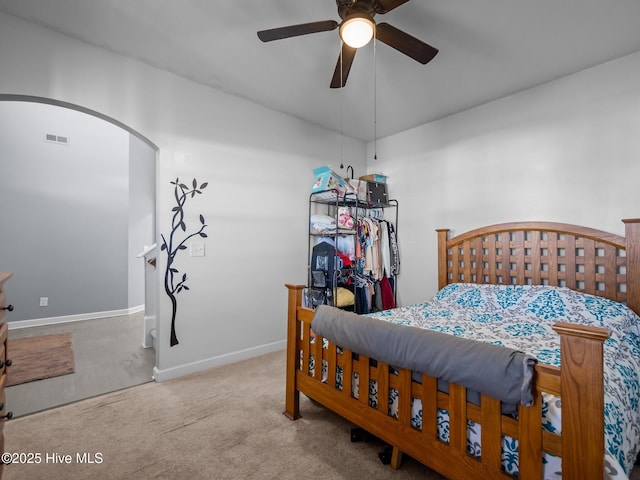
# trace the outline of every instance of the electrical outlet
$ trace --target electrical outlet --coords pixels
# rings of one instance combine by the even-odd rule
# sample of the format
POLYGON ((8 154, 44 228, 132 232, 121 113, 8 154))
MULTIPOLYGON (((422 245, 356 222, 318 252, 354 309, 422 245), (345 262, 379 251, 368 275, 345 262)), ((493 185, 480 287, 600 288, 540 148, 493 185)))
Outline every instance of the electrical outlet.
POLYGON ((40 305, 41 307, 45 307, 48 306, 48 297, 40 297, 40 305))

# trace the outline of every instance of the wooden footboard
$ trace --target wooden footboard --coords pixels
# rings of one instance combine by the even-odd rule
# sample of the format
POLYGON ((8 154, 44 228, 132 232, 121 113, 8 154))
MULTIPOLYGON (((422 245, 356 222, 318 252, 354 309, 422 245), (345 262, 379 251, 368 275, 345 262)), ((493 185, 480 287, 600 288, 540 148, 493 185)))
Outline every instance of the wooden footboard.
POLYGON ((466 401, 466 388, 451 383, 448 395, 437 390, 437 379, 423 374, 421 382, 413 381, 410 370, 394 369, 385 364, 347 350, 341 351, 331 342, 323 348, 323 339, 314 337, 311 327, 314 311, 301 307, 303 285, 286 285, 289 290, 288 307, 287 368, 285 415, 294 420, 300 417, 299 394, 304 394, 393 446, 392 466, 399 466, 401 455, 405 453, 451 479, 487 478, 492 479, 513 478, 501 470, 502 437, 506 435, 519 441, 519 478, 541 480, 543 470, 542 455, 545 451, 562 458, 563 479, 602 479, 604 470, 604 422, 603 343, 609 335, 609 330, 568 324, 557 324, 554 328, 561 337, 561 369, 537 364, 535 374, 535 404, 529 407, 519 407, 517 419, 501 414, 500 401, 481 394, 480 406, 466 401), (541 423, 541 391, 562 397, 562 435, 558 436, 543 429, 541 423), (467 454, 467 423, 469 419, 481 425, 481 459, 467 454), (437 435, 437 408, 449 411, 449 443, 442 442, 437 435), (422 399, 422 429, 415 428, 411 422, 411 399, 422 399), (389 388, 398 391, 398 418, 389 415, 389 388), (376 407, 369 405, 369 380, 377 381, 379 395, 376 407), (352 379, 355 372, 359 377, 359 391, 357 397, 352 394, 352 379), (327 363, 326 378, 322 378, 321 358, 327 363), (336 372, 338 366, 342 369, 341 389, 336 372), (312 357, 316 368, 309 368, 312 357))

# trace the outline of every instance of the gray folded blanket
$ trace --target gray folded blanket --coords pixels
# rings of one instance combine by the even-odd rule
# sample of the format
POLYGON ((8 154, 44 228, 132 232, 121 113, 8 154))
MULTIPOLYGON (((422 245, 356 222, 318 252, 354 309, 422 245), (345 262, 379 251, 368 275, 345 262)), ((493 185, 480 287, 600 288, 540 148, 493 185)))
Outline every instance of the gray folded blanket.
POLYGON ((348 312, 322 304, 315 311, 312 328, 315 333, 342 347, 393 366, 419 372, 481 392, 508 404, 530 406, 533 402, 532 386, 535 358, 517 350, 420 328, 400 325, 348 312))

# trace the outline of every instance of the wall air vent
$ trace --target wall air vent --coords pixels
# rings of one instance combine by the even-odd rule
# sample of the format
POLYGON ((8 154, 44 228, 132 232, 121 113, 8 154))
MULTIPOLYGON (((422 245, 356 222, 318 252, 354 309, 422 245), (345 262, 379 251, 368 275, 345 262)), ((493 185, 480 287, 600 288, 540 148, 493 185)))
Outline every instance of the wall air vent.
POLYGON ((69 137, 68 136, 64 136, 52 134, 50 133, 46 133, 45 136, 44 140, 47 142, 56 143, 62 145, 69 145, 70 141, 69 137))

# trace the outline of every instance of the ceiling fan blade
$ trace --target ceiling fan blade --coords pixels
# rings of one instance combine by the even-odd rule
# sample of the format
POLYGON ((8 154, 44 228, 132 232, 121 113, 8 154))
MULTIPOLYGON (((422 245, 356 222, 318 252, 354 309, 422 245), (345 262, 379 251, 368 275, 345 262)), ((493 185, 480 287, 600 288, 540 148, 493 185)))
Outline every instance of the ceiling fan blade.
POLYGON ((258 37, 264 42, 267 42, 292 37, 309 34, 333 30, 339 26, 338 22, 331 20, 327 20, 325 21, 321 21, 276 28, 257 32, 258 37))
POLYGON ((380 14, 384 14, 394 9, 403 4, 408 2, 410 0, 377 0, 376 13, 380 14))
POLYGON ((349 46, 343 42, 341 51, 341 55, 338 59, 332 80, 330 86, 332 88, 343 88, 346 84, 347 78, 355 56, 357 49, 349 46))
POLYGON ((401 52, 419 62, 425 64, 432 60, 438 52, 438 49, 429 45, 414 37, 386 23, 381 23, 376 25, 376 38, 382 42, 401 52))

